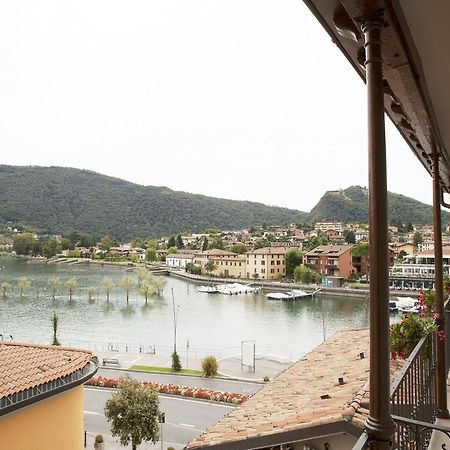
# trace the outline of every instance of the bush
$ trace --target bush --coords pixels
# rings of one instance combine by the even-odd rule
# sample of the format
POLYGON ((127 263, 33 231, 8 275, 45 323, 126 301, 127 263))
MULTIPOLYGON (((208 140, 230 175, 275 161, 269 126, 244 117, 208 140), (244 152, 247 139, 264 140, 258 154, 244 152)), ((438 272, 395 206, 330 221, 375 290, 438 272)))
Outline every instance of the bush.
POLYGON ((179 356, 177 353, 178 352, 173 352, 172 355, 172 370, 177 372, 182 370, 182 368, 179 356))
POLYGON ((263 381, 265 382, 269 382, 270 380, 271 379, 267 376, 264 376, 263 381))
POLYGON ((208 355, 202 359, 201 364, 203 375, 203 376, 207 377, 211 377, 217 375, 218 371, 218 363, 216 357, 212 355, 208 355))
POLYGON ((95 443, 103 443, 104 440, 103 435, 99 434, 97 435, 96 435, 95 439, 95 443))

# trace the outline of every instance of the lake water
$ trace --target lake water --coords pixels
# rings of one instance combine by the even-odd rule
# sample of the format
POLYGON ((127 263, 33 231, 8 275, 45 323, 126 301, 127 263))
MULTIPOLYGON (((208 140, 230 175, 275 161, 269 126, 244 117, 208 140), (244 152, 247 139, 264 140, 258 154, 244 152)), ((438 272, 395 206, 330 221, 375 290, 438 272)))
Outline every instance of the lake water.
POLYGON ((6 340, 10 334, 19 342, 52 343, 52 328, 51 317, 54 309, 59 315, 58 338, 63 345, 80 346, 94 350, 105 350, 111 347, 132 352, 147 351, 154 345, 160 353, 170 353, 174 338, 172 290, 178 315, 177 324, 177 344, 179 352, 184 354, 188 341, 190 355, 200 357, 212 352, 220 358, 239 354, 242 341, 254 339, 257 353, 273 354, 292 359, 302 356, 322 342, 325 328, 326 336, 341 328, 368 326, 368 301, 363 299, 326 297, 286 302, 267 300, 263 294, 239 295, 204 294, 196 291, 196 285, 173 277, 166 277, 167 284, 161 297, 151 297, 146 305, 144 298, 135 290, 131 292, 128 306, 125 291, 117 286, 108 303, 102 288, 102 278, 109 275, 118 285, 124 275, 134 275, 122 267, 32 263, 12 258, 0 258, 0 283, 6 281, 12 285, 12 289, 5 299, 0 295, 0 332, 6 340), (62 289, 53 301, 48 281, 51 276, 59 276, 63 285, 70 277, 76 277, 78 284, 77 290, 71 302, 66 289, 62 289), (31 287, 27 296, 21 299, 16 283, 21 276, 31 279, 31 287), (96 287, 98 292, 93 300, 89 302, 87 290, 90 285, 96 287))

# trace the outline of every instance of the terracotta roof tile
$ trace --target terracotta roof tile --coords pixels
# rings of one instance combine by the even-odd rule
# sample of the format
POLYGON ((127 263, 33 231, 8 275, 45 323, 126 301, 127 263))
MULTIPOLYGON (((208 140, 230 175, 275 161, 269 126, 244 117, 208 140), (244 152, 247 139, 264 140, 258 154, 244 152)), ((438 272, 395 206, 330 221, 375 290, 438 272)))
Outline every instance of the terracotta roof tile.
POLYGON ((0 398, 8 396, 30 388, 38 386, 68 375, 82 368, 91 360, 92 355, 90 351, 70 349, 63 347, 0 342, 0 398))
MULTIPOLYGON (((262 436, 346 420, 350 420, 357 426, 362 427, 367 413, 365 407, 369 400, 369 329, 351 329, 338 332, 266 385, 242 405, 234 410, 187 446, 189 450, 221 443, 229 443, 257 436, 262 436), (342 374, 344 378, 344 384, 339 384, 338 378, 342 374), (360 352, 364 352, 364 359, 359 358, 360 352)), ((400 361, 391 363, 391 376, 393 379, 401 365, 400 361)))

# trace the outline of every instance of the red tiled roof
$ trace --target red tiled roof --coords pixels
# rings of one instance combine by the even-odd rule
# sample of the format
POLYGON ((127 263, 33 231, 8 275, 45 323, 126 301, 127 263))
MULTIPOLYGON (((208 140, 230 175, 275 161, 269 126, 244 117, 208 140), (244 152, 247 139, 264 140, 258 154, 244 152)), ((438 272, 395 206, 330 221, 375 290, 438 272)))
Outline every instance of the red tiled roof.
MULTIPOLYGON (((363 428, 367 410, 363 408, 369 400, 369 329, 353 329, 339 331, 270 382, 248 400, 214 425, 188 445, 187 449, 195 449, 220 444, 225 444, 232 448, 233 442, 314 427, 319 425, 350 421, 359 428, 363 428), (343 376, 343 385, 338 382, 338 376, 343 376), (363 359, 358 355, 364 353, 363 359)), ((392 379, 402 365, 401 361, 391 361, 391 373, 392 379)))
POLYGON ((92 358, 91 352, 83 350, 78 350, 55 346, 48 346, 32 344, 24 344, 8 342, 0 342, 0 398, 6 397, 30 388, 44 384, 66 376, 86 366, 92 358))

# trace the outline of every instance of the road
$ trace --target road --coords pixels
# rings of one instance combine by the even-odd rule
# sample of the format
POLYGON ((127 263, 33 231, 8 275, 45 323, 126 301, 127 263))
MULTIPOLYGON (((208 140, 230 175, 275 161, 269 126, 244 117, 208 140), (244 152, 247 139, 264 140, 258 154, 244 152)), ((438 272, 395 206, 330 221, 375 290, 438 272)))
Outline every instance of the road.
MULTIPOLYGON (((228 405, 184 398, 160 396, 160 411, 165 412, 166 422, 163 426, 163 449, 172 446, 176 449, 181 449, 188 443, 235 408, 228 405)), ((88 434, 88 443, 87 448, 93 448, 93 441, 96 434, 102 434, 105 438, 105 447, 109 450, 124 448, 117 443, 115 438, 111 437, 110 425, 106 420, 103 410, 106 400, 113 394, 113 390, 85 387, 85 403, 84 410, 85 428, 88 434)), ((141 450, 161 448, 160 442, 155 445, 143 444, 138 448, 141 450)))
POLYGON ((134 372, 123 371, 119 369, 115 369, 99 368, 97 375, 112 378, 119 378, 128 372, 134 378, 140 381, 153 381, 166 384, 174 384, 195 387, 206 388, 208 389, 250 395, 258 391, 263 385, 262 383, 239 381, 220 378, 207 378, 188 376, 169 374, 164 374, 148 372, 134 372))

